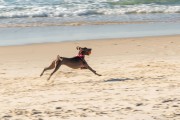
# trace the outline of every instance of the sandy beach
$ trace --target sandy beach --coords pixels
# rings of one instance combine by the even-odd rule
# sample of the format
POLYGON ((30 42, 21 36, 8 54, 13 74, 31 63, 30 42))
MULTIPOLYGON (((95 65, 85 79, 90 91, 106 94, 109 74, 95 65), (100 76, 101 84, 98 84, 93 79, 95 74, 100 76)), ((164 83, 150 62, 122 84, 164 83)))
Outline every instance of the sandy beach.
POLYGON ((108 39, 100 40, 93 40, 52 43, 15 46, 0 47, 0 102, 0 120, 179 120, 180 118, 180 35, 174 36, 147 37, 137 38, 108 39), (48 71, 41 77, 39 76, 44 67, 48 66, 56 57, 58 55, 66 57, 72 57, 77 55, 76 46, 79 46, 92 48, 92 54, 85 58, 91 67, 103 76, 97 76, 88 70, 74 69, 63 66, 52 77, 50 81, 47 81, 48 76, 53 71, 48 71))

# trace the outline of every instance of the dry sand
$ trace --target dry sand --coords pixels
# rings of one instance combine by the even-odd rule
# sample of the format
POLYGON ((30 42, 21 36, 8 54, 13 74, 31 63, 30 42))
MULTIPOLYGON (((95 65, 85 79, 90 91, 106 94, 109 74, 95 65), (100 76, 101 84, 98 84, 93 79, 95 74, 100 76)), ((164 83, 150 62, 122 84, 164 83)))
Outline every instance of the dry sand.
POLYGON ((175 36, 149 37, 141 38, 137 38, 105 40, 94 40, 74 42, 68 42, 40 44, 20 46, 0 47, 0 102, 0 120, 85 120, 180 120, 180 36, 175 36), (52 60, 56 58, 57 54, 61 56, 71 57, 77 55, 76 46, 84 46, 92 48, 92 55, 85 57, 91 67, 104 76, 99 77, 87 70, 76 70, 63 66, 55 74, 50 81, 47 81, 48 76, 53 71, 46 72, 41 78, 39 76, 45 66, 49 65, 52 60))

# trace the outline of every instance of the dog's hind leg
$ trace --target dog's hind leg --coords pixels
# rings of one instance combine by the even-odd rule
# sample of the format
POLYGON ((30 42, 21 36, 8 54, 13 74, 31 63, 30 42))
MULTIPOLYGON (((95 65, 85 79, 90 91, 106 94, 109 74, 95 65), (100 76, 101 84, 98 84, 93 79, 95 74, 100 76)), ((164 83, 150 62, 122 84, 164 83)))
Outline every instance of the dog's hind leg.
POLYGON ((51 76, 59 69, 62 63, 61 59, 60 61, 59 59, 57 62, 56 60, 56 65, 54 70, 50 75, 48 79, 49 81, 51 77, 51 76))
POLYGON ((45 67, 41 74, 40 75, 41 77, 46 70, 50 70, 54 68, 55 68, 55 66, 56 62, 55 64, 56 61, 57 60, 53 61, 49 67, 45 67))
POLYGON ((49 67, 45 67, 44 69, 40 75, 41 77, 45 71, 48 70, 54 69, 56 65, 58 60, 59 60, 59 55, 58 55, 56 60, 55 60, 51 63, 49 67))

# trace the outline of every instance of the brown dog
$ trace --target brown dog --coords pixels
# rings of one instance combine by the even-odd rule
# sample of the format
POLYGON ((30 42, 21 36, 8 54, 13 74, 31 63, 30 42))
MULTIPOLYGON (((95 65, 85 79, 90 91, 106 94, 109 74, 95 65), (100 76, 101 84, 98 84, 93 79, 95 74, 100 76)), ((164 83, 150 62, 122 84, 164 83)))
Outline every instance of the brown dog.
POLYGON ((77 56, 71 58, 61 57, 58 55, 56 60, 53 61, 49 67, 45 67, 40 76, 44 75, 43 74, 46 70, 50 70, 54 68, 55 68, 53 72, 50 75, 48 79, 49 80, 54 73, 59 69, 61 65, 65 65, 71 68, 76 69, 80 68, 83 69, 88 69, 94 73, 95 74, 99 76, 101 76, 100 74, 96 73, 96 71, 91 68, 87 63, 85 60, 85 55, 90 55, 91 53, 91 51, 92 49, 84 47, 85 48, 77 47, 76 47, 79 52, 77 56))

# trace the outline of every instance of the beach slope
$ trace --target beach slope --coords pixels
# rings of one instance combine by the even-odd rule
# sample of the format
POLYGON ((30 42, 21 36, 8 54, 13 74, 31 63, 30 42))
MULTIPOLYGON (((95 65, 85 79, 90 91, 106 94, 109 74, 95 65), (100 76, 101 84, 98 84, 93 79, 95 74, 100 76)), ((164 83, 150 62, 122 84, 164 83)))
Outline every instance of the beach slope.
POLYGON ((180 120, 180 35, 175 36, 148 37, 140 38, 136 38, 97 40, 92 40, 73 42, 67 42, 40 44, 18 46, 0 47, 0 102, 0 120, 76 120, 139 120, 180 120), (52 77, 50 81, 47 81, 48 76, 53 71, 48 71, 41 77, 39 76, 44 67, 48 66, 56 57, 58 55, 66 57, 76 56, 78 52, 76 46, 88 47, 92 48, 92 55, 85 57, 90 66, 100 74, 103 74, 100 77, 87 70, 76 70, 63 66, 52 77))

